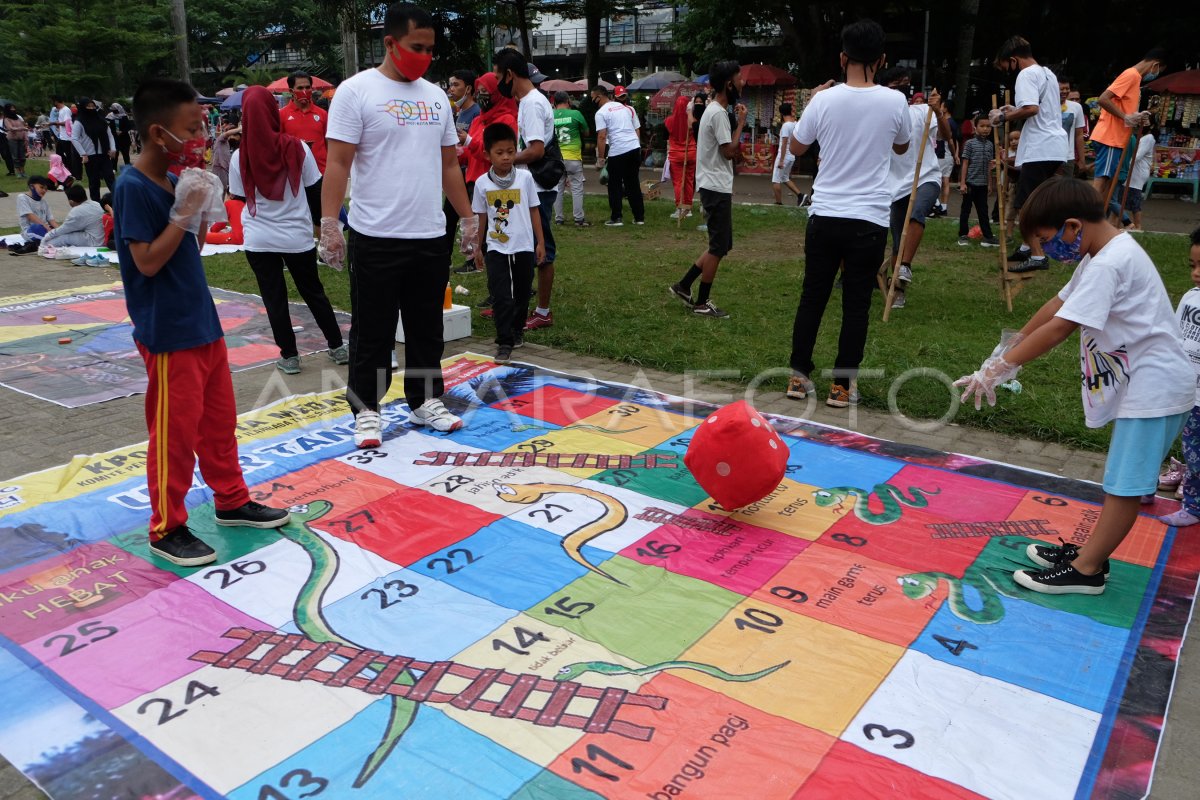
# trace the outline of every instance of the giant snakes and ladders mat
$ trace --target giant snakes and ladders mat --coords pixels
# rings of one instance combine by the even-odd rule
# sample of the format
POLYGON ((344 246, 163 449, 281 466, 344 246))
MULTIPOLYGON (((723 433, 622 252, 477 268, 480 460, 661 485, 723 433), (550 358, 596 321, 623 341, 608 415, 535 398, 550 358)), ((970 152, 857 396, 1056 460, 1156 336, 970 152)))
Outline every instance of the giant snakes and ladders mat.
MULTIPOLYGON (((0 385, 70 409, 146 392, 146 368, 135 346, 122 287, 119 283, 0 298, 0 385)), ((279 358, 265 310, 260 297, 213 288, 212 295, 224 330, 231 370, 240 371, 268 364, 279 358)), ((327 350, 327 344, 306 305, 293 303, 289 306, 301 355, 327 350)), ((337 313, 343 329, 349 326, 349 315, 337 313)))
POLYGON ((81 798, 519 798, 533 800, 600 798, 1133 798, 1146 794, 1200 565, 1197 543, 1144 515, 1118 552, 1104 595, 1056 597, 1027 593, 1010 580, 1031 541, 1086 541, 1098 516, 1098 487, 779 417, 769 419, 791 455, 785 479, 763 501, 733 512, 722 509, 695 483, 681 461, 695 429, 719 410, 681 398, 468 355, 447 359, 448 405, 466 415, 470 427, 446 436, 406 424, 407 411, 392 395, 382 447, 355 451, 348 408, 337 394, 292 397, 240 419, 241 463, 256 500, 292 508, 292 523, 278 532, 214 527, 209 493, 198 474, 190 497, 192 528, 219 550, 217 564, 188 571, 149 555, 143 443, 0 483, 0 752, 57 800, 81 798))

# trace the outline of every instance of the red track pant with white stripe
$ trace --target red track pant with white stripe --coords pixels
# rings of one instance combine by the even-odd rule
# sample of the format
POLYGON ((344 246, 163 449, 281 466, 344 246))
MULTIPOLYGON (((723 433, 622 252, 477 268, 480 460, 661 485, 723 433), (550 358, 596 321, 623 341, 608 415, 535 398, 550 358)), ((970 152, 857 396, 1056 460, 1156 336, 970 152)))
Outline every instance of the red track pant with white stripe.
POLYGON ((149 382, 145 408, 149 439, 147 478, 152 509, 149 538, 154 542, 188 521, 185 499, 192 485, 194 469, 198 458, 202 478, 213 491, 216 509, 225 510, 237 508, 250 500, 239 462, 236 437, 236 407, 224 338, 192 349, 154 354, 138 342, 138 349, 146 364, 149 382))

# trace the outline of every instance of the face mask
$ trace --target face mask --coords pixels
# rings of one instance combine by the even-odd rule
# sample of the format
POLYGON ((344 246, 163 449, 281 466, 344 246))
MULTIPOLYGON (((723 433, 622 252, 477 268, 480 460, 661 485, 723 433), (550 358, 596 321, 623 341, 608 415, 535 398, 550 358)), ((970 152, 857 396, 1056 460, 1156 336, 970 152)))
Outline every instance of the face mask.
POLYGON ((205 164, 204 154, 207 147, 207 140, 202 136, 187 140, 182 140, 177 137, 169 130, 164 127, 163 131, 178 143, 182 145, 181 150, 177 152, 173 152, 163 146, 164 151, 173 165, 187 168, 192 167, 203 168, 205 164))
POLYGON ((492 107, 491 97, 487 92, 477 95, 476 101, 482 111, 486 112, 488 110, 492 107))
POLYGON ((1080 251, 1082 239, 1082 230, 1077 236, 1073 242, 1068 243, 1063 240, 1065 225, 1052 238, 1043 244, 1043 249, 1046 255, 1053 259, 1062 263, 1075 263, 1081 260, 1082 256, 1080 251))
POLYGON ((313 94, 311 89, 302 89, 293 91, 293 100, 298 103, 311 104, 313 94))
POLYGON ((512 79, 507 81, 500 81, 498 84, 498 91, 503 97, 510 98, 513 96, 513 83, 512 79))
POLYGON ((1143 79, 1143 82, 1150 82, 1155 80, 1159 76, 1160 72, 1151 72, 1147 73, 1143 79))
POLYGON ((399 71, 401 75, 409 81, 415 81, 421 78, 430 66, 433 56, 429 54, 418 54, 397 44, 394 50, 388 52, 394 67, 399 71))

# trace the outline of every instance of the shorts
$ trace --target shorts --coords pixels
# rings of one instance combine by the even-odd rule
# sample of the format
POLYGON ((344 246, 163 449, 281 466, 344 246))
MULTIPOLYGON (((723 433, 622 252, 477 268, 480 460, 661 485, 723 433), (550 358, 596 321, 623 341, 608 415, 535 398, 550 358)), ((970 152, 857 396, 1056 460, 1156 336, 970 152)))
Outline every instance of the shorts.
POLYGON ((1115 420, 1104 472, 1103 487, 1106 494, 1122 497, 1137 497, 1156 493, 1161 464, 1181 432, 1190 411, 1170 416, 1147 418, 1119 418, 1115 420))
POLYGON ((790 174, 795 162, 795 158, 791 158, 784 161, 782 165, 774 167, 772 175, 772 183, 781 184, 788 182, 790 179, 790 174))
POLYGON ((948 152, 946 156, 938 160, 941 174, 943 178, 949 178, 952 174, 954 167, 954 160, 952 155, 948 152))
POLYGON ((1093 142, 1096 157, 1094 171, 1094 178, 1111 178, 1116 174, 1124 153, 1124 149, 1098 142, 1093 142))
MULTIPOLYGON (((919 186, 916 193, 916 198, 909 219, 924 226, 927 218, 940 196, 941 186, 937 183, 927 182, 919 186)), ((893 239, 893 251, 898 249, 900 238, 902 234, 905 214, 908 208, 909 194, 892 202, 890 216, 890 226, 893 239)))
POLYGON ((705 213, 709 240, 708 253, 719 258, 723 257, 733 248, 732 207, 732 194, 701 188, 699 191, 702 209, 705 213))
POLYGON ((1030 194, 1040 185, 1055 176, 1064 162, 1060 161, 1037 161, 1035 162, 1026 162, 1021 166, 1015 194, 1013 198, 1012 207, 1014 211, 1019 211, 1030 194))
MULTIPOLYGON (((1143 208, 1143 202, 1144 198, 1143 191, 1138 189, 1129 188, 1127 197, 1125 203, 1125 209, 1129 212, 1141 212, 1143 208)), ((1124 195, 1122 186, 1122 197, 1124 195)))

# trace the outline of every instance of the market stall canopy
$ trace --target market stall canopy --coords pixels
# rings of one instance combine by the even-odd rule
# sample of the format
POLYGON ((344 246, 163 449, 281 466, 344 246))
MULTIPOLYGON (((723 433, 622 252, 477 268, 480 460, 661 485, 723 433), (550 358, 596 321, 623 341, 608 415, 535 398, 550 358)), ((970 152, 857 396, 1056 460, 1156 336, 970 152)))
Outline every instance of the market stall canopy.
POLYGON ((575 93, 585 91, 575 82, 558 79, 548 79, 538 86, 543 92, 553 93, 558 91, 562 91, 570 93, 575 93))
POLYGON ((798 80, 786 71, 771 65, 757 64, 741 65, 741 73, 747 86, 795 86, 798 80))
POLYGON ((686 81, 671 84, 661 89, 652 96, 649 101, 649 110, 664 115, 668 114, 672 111, 676 98, 680 96, 690 97, 698 93, 706 93, 708 87, 699 83, 686 81))
POLYGON ((650 74, 634 81, 627 86, 627 90, 631 92, 655 92, 672 83, 687 81, 686 77, 679 73, 672 71, 661 71, 650 74))
MULTIPOLYGON (((585 78, 575 82, 576 89, 580 91, 588 91, 591 87, 585 78)), ((602 79, 600 79, 597 84, 600 85, 611 91, 614 87, 614 85, 602 79)))
MULTIPOLYGON (((267 89, 273 92, 283 92, 288 91, 287 77, 283 77, 267 85, 267 89)), ((316 76, 311 77, 313 89, 322 90, 332 88, 332 84, 316 76)))
POLYGON ((1189 70, 1176 72, 1162 77, 1146 85, 1147 89, 1157 92, 1170 92, 1176 94, 1200 94, 1200 69, 1189 70))
POLYGON ((228 97, 235 93, 237 90, 232 87, 229 87, 220 89, 216 92, 216 96, 221 97, 228 97))

